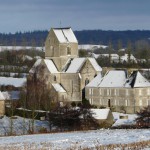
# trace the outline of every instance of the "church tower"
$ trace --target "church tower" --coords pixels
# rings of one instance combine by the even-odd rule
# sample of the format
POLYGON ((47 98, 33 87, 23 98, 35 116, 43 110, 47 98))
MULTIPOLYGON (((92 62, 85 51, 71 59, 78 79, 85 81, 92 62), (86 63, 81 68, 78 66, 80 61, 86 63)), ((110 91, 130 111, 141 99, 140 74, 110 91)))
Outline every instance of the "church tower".
POLYGON ((52 59, 55 64, 58 70, 61 71, 64 66, 69 58, 74 58, 78 57, 78 42, 71 28, 69 27, 67 28, 52 28, 49 33, 46 39, 45 46, 45 58, 48 59, 52 59))

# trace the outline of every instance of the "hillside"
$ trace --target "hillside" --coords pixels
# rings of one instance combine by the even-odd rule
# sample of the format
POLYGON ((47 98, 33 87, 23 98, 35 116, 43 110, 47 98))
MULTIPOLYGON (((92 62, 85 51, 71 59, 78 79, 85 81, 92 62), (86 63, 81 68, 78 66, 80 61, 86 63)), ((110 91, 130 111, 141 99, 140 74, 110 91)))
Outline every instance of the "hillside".
MULTIPOLYGON (((128 41, 130 41, 133 43, 143 40, 149 42, 150 34, 150 30, 138 30, 130 31, 132 30, 122 31, 116 31, 108 30, 110 31, 100 30, 83 30, 81 31, 75 31, 75 34, 78 40, 79 44, 99 44, 108 45, 109 41, 111 41, 113 46, 115 46, 116 47, 119 40, 121 40, 123 46, 126 46, 128 41)), ((4 34, 0 33, 0 45, 30 45, 42 46, 45 40, 48 33, 48 31, 46 30, 44 31, 37 31, 27 32, 21 33, 23 32, 18 32, 14 34, 8 33, 10 34, 4 34)))

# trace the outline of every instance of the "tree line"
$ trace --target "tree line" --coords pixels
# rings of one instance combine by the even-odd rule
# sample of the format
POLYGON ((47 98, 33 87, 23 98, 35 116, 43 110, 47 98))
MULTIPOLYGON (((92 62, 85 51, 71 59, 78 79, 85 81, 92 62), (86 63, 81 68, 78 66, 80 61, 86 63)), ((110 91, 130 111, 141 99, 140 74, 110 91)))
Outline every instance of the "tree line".
MULTIPOLYGON (((118 31, 106 30, 108 31, 102 30, 84 30, 80 31, 74 31, 76 37, 77 37, 79 44, 99 44, 108 45, 110 40, 116 49, 118 42, 119 39, 120 41, 121 39, 123 47, 124 45, 125 47, 130 39, 131 43, 135 43, 142 40, 147 41, 149 42, 150 34, 150 30, 134 30, 118 31)), ((48 30, 45 30, 43 31, 22 32, 17 32, 14 34, 8 33, 10 34, 0 33, 0 45, 13 45, 14 41, 16 42, 16 45, 21 45, 22 41, 22 39, 26 39, 27 43, 27 45, 30 45, 31 47, 31 39, 33 39, 36 41, 36 45, 38 46, 42 46, 48 34, 48 30)))

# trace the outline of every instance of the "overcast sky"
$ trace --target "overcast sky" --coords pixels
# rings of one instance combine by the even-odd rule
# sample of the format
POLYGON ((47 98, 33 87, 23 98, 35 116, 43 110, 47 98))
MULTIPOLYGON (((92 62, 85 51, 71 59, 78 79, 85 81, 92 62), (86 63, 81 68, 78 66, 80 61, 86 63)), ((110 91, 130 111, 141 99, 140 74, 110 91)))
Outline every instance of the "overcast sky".
POLYGON ((139 29, 150 30, 150 0, 0 0, 0 33, 5 33, 3 32, 10 33, 8 32, 14 33, 18 31, 22 31, 22 32, 26 31, 41 30, 48 30, 52 27, 60 27, 71 26, 75 30, 92 29, 115 30, 128 30, 126 29, 134 30, 139 29))

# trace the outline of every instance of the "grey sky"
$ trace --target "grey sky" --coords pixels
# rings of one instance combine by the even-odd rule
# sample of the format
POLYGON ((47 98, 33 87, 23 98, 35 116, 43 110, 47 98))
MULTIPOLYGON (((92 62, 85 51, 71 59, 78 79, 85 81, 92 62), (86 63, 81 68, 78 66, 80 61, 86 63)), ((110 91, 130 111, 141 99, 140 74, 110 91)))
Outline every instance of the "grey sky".
POLYGON ((50 29, 51 27, 70 26, 75 30, 92 29, 115 30, 125 30, 129 29, 133 30, 140 29, 146 29, 150 30, 150 0, 0 0, 0 32, 9 32, 13 33, 17 31, 26 31, 41 30, 50 29), (61 26, 60 24, 61 21, 61 26))

